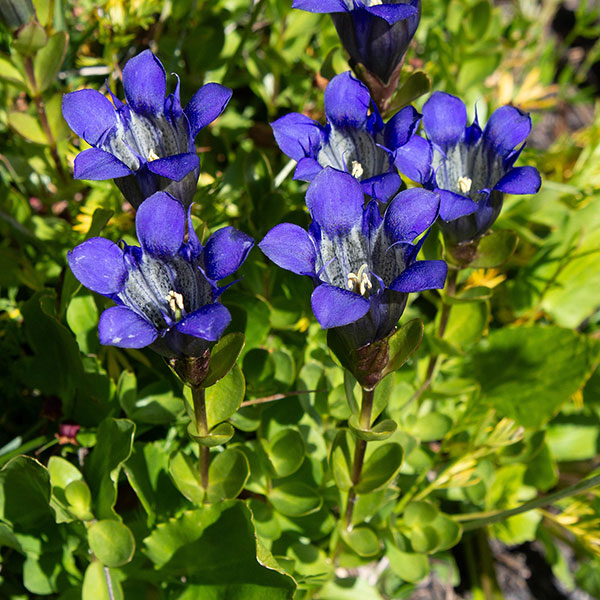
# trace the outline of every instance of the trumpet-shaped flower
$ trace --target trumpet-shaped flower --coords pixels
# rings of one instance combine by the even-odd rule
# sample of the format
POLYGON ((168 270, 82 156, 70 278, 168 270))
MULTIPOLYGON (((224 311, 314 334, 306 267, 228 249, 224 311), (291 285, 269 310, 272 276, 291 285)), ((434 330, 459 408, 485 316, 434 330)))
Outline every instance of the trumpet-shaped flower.
POLYGON ((407 293, 443 287, 447 271, 446 262, 434 260, 416 261, 420 246, 415 239, 430 227, 438 216, 439 200, 438 194, 422 189, 412 189, 401 192, 393 198, 382 217, 377 202, 372 200, 364 207, 362 186, 349 174, 327 168, 316 176, 307 191, 306 202, 313 220, 307 232, 296 224, 284 223, 273 228, 258 245, 262 251, 277 265, 294 273, 311 277, 315 286, 311 299, 314 314, 323 328, 341 328, 354 347, 359 348, 387 336, 396 325, 406 305, 407 293))
POLYGON ((64 96, 62 104, 63 116, 73 131, 93 147, 79 153, 75 160, 74 173, 76 179, 100 180, 113 179, 128 201, 136 208, 148 197, 160 190, 168 191, 187 206, 192 202, 199 174, 199 160, 195 150, 194 141, 198 132, 221 114, 231 97, 231 90, 216 83, 209 83, 199 89, 185 108, 181 107, 178 81, 175 91, 166 97, 166 73, 160 61, 151 51, 146 50, 129 60, 123 70, 123 86, 127 103, 123 103, 111 94, 112 103, 98 91, 91 89, 78 90, 64 96))
POLYGON ((200 356, 212 341, 218 340, 231 320, 229 312, 218 300, 223 288, 217 288, 217 282, 229 276, 242 264, 253 244, 253 239, 232 227, 225 227, 215 232, 202 247, 192 226, 190 211, 187 216, 188 240, 184 241, 186 230, 186 216, 184 207, 174 198, 165 192, 157 192, 142 204, 136 214, 136 231, 141 247, 127 246, 123 249, 105 238, 90 238, 68 253, 68 263, 76 278, 87 288, 114 300, 117 304, 102 313, 99 324, 99 336, 102 344, 130 348, 139 348, 151 345, 154 350, 166 356, 200 356))
POLYGON ((454 244, 473 240, 484 234, 496 220, 502 207, 504 193, 519 194, 533 194, 539 190, 541 183, 539 172, 532 166, 514 167, 531 129, 531 120, 529 115, 512 106, 502 106, 491 115, 484 129, 479 126, 477 119, 468 127, 466 107, 459 98, 443 92, 434 92, 423 108, 423 125, 429 141, 415 135, 396 155, 396 164, 401 172, 440 194, 440 225, 446 237, 454 244))
POLYGON ((385 84, 391 79, 393 73, 401 63, 420 21, 420 0, 397 1, 367 0, 294 0, 292 7, 316 13, 330 13, 342 43, 349 54, 353 62, 363 64, 369 72, 375 75, 385 84))
POLYGON ((294 178, 311 182, 324 167, 331 167, 352 174, 361 184, 365 193, 382 201, 387 201, 399 188, 401 180, 393 164, 397 149, 407 143, 418 127, 420 116, 412 106, 404 107, 385 124, 382 119, 365 85, 353 77, 348 71, 335 77, 329 82, 324 95, 325 112, 328 123, 324 126, 300 113, 290 113, 273 122, 272 126, 276 141, 285 154, 298 162, 294 178))

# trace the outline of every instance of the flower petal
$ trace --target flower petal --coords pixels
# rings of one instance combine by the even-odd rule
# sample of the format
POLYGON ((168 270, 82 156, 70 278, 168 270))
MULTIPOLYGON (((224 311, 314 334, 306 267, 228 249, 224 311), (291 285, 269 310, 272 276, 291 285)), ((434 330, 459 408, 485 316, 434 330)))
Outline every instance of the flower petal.
POLYGON ((448 190, 437 189, 435 191, 439 193, 441 199, 440 208, 440 217, 445 221, 451 221, 463 216, 471 214, 477 211, 479 207, 479 204, 473 200, 448 190))
POLYGON ((171 256, 175 255, 183 243, 185 231, 185 221, 186 217, 183 205, 171 195, 164 192, 157 192, 142 202, 137 212, 135 221, 137 236, 144 251, 154 256, 171 256))
POLYGON ((360 182, 364 193, 383 202, 387 202, 398 190, 402 182, 400 176, 396 173, 384 173, 384 174, 369 178, 360 182))
POLYGON ((223 112, 229 101, 233 92, 228 88, 216 83, 207 83, 196 92, 184 110, 190 124, 192 141, 196 137, 197 133, 218 117, 223 112))
POLYGON ((100 317, 98 330, 99 332, 100 343, 104 345, 111 345, 124 348, 142 348, 151 344, 157 338, 158 333, 154 326, 132 310, 125 306, 114 306, 104 311, 100 317))
POLYGON ((348 232, 355 226, 361 224, 363 211, 363 192, 360 183, 350 174, 327 167, 321 171, 309 185, 306 196, 306 204, 313 218, 323 230, 330 234, 338 235, 348 232))
POLYGON ((421 116, 412 106, 407 106, 399 111, 389 120, 384 129, 384 142, 386 147, 392 151, 406 144, 413 135, 417 129, 421 116))
POLYGON ((308 156, 313 156, 318 149, 323 139, 322 127, 316 122, 303 114, 297 113, 290 113, 278 119, 271 124, 274 136, 280 149, 289 157, 297 161, 308 156))
POLYGON ((335 76, 328 84, 324 94, 324 103, 327 119, 337 127, 351 127, 360 128, 365 126, 368 117, 368 113, 371 103, 371 98, 367 87, 351 75, 350 70, 335 76))
POLYGON ((438 194, 421 188, 415 188, 399 192, 390 203, 384 217, 384 225, 386 233, 394 242, 401 241, 412 241, 432 225, 438 215, 440 204, 440 198, 438 194))
POLYGON ((346 3, 342 0, 294 0, 291 7, 306 11, 316 13, 347 12, 348 10, 346 3))
POLYGON ((114 294, 119 292, 127 276, 127 270, 124 262, 122 250, 111 241, 104 238, 95 237, 88 240, 77 246, 67 254, 68 263, 74 275, 84 286, 93 291, 105 295, 114 294))
POLYGON ((443 289, 447 273, 447 264, 441 260, 426 260, 416 262, 411 265, 398 276, 390 286, 390 289, 404 293, 415 292, 431 289, 443 289))
POLYGON ((222 279, 229 276, 239 268, 246 258, 250 250, 254 244, 254 240, 248 235, 230 226, 218 230, 210 236, 203 250, 205 271, 208 278, 214 281, 222 279))
POLYGON ((495 185, 494 189, 504 193, 517 194, 534 194, 538 192, 541 186, 541 178, 537 168, 530 166, 519 167, 514 168, 501 178, 499 182, 495 185))
POLYGON ((71 129, 80 137, 94 147, 107 131, 117 123, 115 109, 111 102, 101 93, 92 89, 83 89, 62 96, 62 110, 63 116, 71 129))
POLYGON ((512 106, 506 105, 495 110, 488 120, 483 133, 484 141, 493 147, 498 153, 507 154, 513 150, 513 148, 525 140, 531 131, 531 119, 529 115, 512 106))
POLYGON ((166 92, 166 75, 162 63, 150 50, 145 50, 129 60, 123 69, 123 85, 126 99, 135 112, 144 115, 155 115, 163 112, 166 92))
POLYGON ((315 268, 316 252, 314 243, 308 233, 299 226, 288 223, 282 223, 270 230, 258 245, 262 252, 271 260, 280 267, 300 275, 315 276, 315 268))
POLYGON ((215 341, 219 339, 231 320, 231 316, 228 310, 221 303, 213 303, 215 304, 206 305, 185 317, 177 323, 176 328, 181 333, 204 339, 210 341, 215 341))
POLYGON ((74 179, 97 180, 102 180, 113 179, 133 174, 130 168, 113 155, 98 148, 89 148, 77 155, 74 162, 74 179))
POLYGON ((406 144, 400 147, 395 150, 395 165, 401 172, 414 181, 423 184, 430 179, 432 170, 431 166, 433 153, 430 142, 415 134, 406 144))
POLYGON ((371 14, 384 19, 388 24, 392 25, 397 22, 417 15, 419 11, 417 8, 408 4, 393 4, 384 4, 365 6, 365 10, 371 14))
POLYGON ((437 144, 443 147, 448 144, 456 144, 464 137, 467 120, 467 112, 464 103, 457 97, 447 93, 435 91, 423 107, 423 122, 425 130, 429 138, 437 144))
POLYGON ((158 159, 148 162, 148 168, 151 172, 175 181, 180 181, 189 173, 199 166, 199 157, 194 153, 182 153, 158 159))
POLYGON ((323 329, 342 326, 354 322, 363 316, 369 311, 370 303, 366 298, 352 292, 327 284, 320 284, 313 292, 311 298, 311 303, 313 311, 317 320, 323 329))
POLYGON ((311 181, 319 174, 323 167, 314 159, 307 156, 299 161, 296 167, 293 178, 294 180, 311 181))

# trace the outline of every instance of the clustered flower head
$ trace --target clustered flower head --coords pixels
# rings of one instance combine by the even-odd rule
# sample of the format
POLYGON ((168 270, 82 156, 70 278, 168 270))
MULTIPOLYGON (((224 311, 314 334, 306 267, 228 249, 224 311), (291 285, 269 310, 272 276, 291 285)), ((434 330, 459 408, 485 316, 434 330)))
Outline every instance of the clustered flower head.
POLYGON ((174 92, 166 96, 166 75, 162 63, 149 49, 128 60, 123 70, 123 86, 127 103, 123 103, 111 93, 112 102, 99 92, 92 89, 79 90, 64 96, 62 107, 64 117, 71 129, 92 147, 80 153, 75 159, 74 172, 75 178, 93 180, 113 179, 128 201, 136 208, 147 198, 159 190, 169 191, 187 207, 192 201, 199 175, 199 160, 195 151, 194 140, 199 131, 219 116, 225 108, 231 96, 231 90, 216 83, 206 84, 197 91, 184 110, 180 105, 179 79, 174 92))
POLYGON ((396 165, 405 175, 440 194, 440 225, 447 239, 454 244, 475 240, 486 232, 496 220, 502 207, 504 193, 519 194, 532 194, 537 192, 542 184, 539 172, 532 166, 513 167, 524 146, 524 142, 532 129, 529 115, 512 106, 502 106, 493 112, 483 131, 476 120, 468 127, 466 106, 458 97, 442 92, 434 92, 423 108, 423 124, 428 140, 415 136, 396 153, 396 165))
POLYGON ((325 91, 324 103, 327 122, 325 127, 301 113, 289 113, 272 123, 275 139, 283 152, 298 163, 293 178, 310 181, 326 166, 350 173, 361 183, 366 194, 386 202, 399 188, 401 180, 393 164, 398 150, 410 140, 419 124, 420 114, 410 105, 395 114, 388 122, 384 123, 376 106, 373 102, 366 86, 356 79, 347 71, 331 79, 325 91))
POLYGON ((253 244, 252 238, 230 226, 214 232, 203 248, 192 226, 190 209, 187 215, 187 242, 185 209, 179 201, 167 193, 157 192, 142 203, 136 215, 136 232, 141 246, 126 246, 122 249, 110 240, 98 237, 87 240, 68 253, 69 266, 78 280, 86 287, 115 301, 116 305, 103 312, 99 324, 99 336, 102 344, 128 348, 140 348, 151 345, 154 350, 166 356, 200 356, 208 347, 210 342, 218 340, 231 320, 229 312, 218 300, 224 288, 218 288, 216 283, 232 274, 242 264, 253 244))

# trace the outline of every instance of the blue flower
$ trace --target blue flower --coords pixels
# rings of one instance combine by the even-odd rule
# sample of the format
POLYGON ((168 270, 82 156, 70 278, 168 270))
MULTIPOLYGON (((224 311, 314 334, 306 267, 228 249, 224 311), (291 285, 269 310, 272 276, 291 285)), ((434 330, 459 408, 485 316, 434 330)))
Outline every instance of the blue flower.
POLYGON ((359 183, 350 175, 327 167, 314 180, 307 190, 306 203, 313 219, 308 232, 295 224, 283 223, 273 228, 258 246, 277 265, 294 273, 311 277, 315 286, 311 299, 312 309, 320 325, 325 329, 341 327, 356 349, 387 336, 395 327, 406 305, 407 293, 443 287, 447 271, 445 262, 436 260, 416 261, 421 244, 412 242, 430 227, 438 216, 439 200, 438 194, 422 189, 412 189, 401 192, 391 201, 382 217, 376 200, 371 200, 364 208, 363 191, 359 183))
POLYGON ((208 347, 210 342, 218 340, 231 320, 229 311, 217 301, 224 288, 217 288, 217 282, 229 276, 242 264, 253 244, 253 239, 232 227, 225 227, 215 232, 202 247, 192 226, 190 209, 187 216, 188 242, 183 242, 186 231, 186 216, 184 207, 172 196, 163 192, 157 192, 142 204, 136 214, 136 231, 141 247, 127 246, 123 249, 105 238, 90 238, 68 253, 68 263, 76 278, 87 288, 114 300, 117 304, 102 313, 99 324, 99 337, 102 344, 130 348, 141 348, 152 344, 153 349, 166 356, 200 356, 208 347))
POLYGON ((123 70, 123 84, 127 105, 111 94, 113 104, 97 90, 85 89, 64 95, 62 105, 63 116, 73 131, 93 147, 78 154, 75 160, 74 175, 77 179, 100 180, 113 179, 129 202, 136 208, 148 197, 160 190, 168 191, 187 206, 192 202, 199 174, 199 160, 193 144, 197 133, 221 114, 231 97, 231 90, 216 83, 206 84, 197 91, 186 107, 182 110, 179 94, 179 80, 174 92, 166 97, 166 74, 161 62, 151 51, 146 50, 129 60, 123 70))
POLYGON ((484 234, 495 221, 502 207, 504 193, 517 194, 532 194, 537 192, 542 184, 539 172, 532 166, 514 167, 531 129, 531 120, 529 115, 512 106, 501 106, 491 116, 482 132, 476 117, 471 126, 467 126, 467 114, 465 105, 459 98, 443 92, 434 92, 423 108, 423 125, 429 141, 416 135, 396 153, 396 164, 401 172, 440 194, 440 225, 447 239, 455 244, 473 240, 484 234))
POLYGON ((412 106, 404 107, 385 124, 372 100, 367 87, 353 77, 348 71, 335 77, 329 82, 324 95, 325 112, 328 123, 324 126, 300 113, 290 113, 273 122, 272 126, 276 141, 285 154, 298 162, 293 178, 310 181, 326 166, 351 173, 362 185, 365 193, 382 201, 387 201, 399 188, 401 180, 393 164, 397 149, 407 143, 419 124, 420 116, 412 106))
POLYGON ((403 58, 419 24, 421 7, 420 0, 382 2, 377 0, 294 0, 292 7, 316 13, 330 13, 341 41, 354 63, 362 63, 370 73, 376 75, 383 84, 387 84, 402 63, 403 58))

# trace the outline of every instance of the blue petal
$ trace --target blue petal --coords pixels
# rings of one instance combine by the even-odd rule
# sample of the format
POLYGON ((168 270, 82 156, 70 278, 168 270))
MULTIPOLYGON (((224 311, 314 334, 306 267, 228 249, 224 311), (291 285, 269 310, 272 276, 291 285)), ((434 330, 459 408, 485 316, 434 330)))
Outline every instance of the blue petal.
POLYGON ((98 148, 89 148, 77 155, 74 162, 74 179, 99 180, 113 179, 133 174, 131 169, 113 155, 98 148))
POLYGON ((201 87, 192 98, 184 110, 190 124, 191 132, 191 139, 194 139, 199 131, 213 121, 223 112, 229 101, 232 95, 232 90, 226 87, 216 83, 208 83, 201 87))
POLYGON ((282 223, 271 229, 258 245, 262 252, 271 260, 280 267, 301 275, 315 276, 315 267, 316 253, 314 243, 307 232, 299 226, 288 223, 282 223))
POLYGON ((323 230, 330 234, 337 235, 343 235, 362 222, 363 206, 364 199, 361 184, 349 174, 327 167, 321 171, 309 185, 306 196, 306 204, 313 218, 323 230))
POLYGON ((181 203, 165 192, 157 192, 143 201, 136 214, 136 230, 137 236, 144 251, 154 256, 171 256, 175 255, 183 243, 185 232, 185 211, 181 203))
POLYGON ((155 115, 163 112, 166 92, 166 76, 161 61, 149 50, 145 50, 128 61, 123 70, 123 85, 126 99, 135 112, 144 115, 155 115))
POLYGON ((458 97, 442 92, 434 92, 423 107, 423 122, 425 130, 429 138, 441 147, 451 144, 455 144, 464 139, 467 120, 467 112, 464 103, 458 97))
POLYGON ((90 89, 84 89, 62 96, 62 110, 63 116, 71 129, 79 136, 94 147, 107 131, 113 127, 117 121, 114 107, 109 100, 98 91, 90 89))
POLYGON ((317 13, 346 12, 348 11, 346 4, 343 0, 294 0, 292 7, 310 12, 317 13))
POLYGON ((378 4, 380 5, 365 6, 365 10, 370 13, 385 20, 388 24, 392 25, 397 22, 417 15, 419 11, 417 8, 408 4, 378 4))
POLYGON ((319 147, 323 139, 323 135, 321 126, 313 120, 303 114, 297 113, 290 113, 278 119, 271 124, 275 138, 280 149, 289 157, 297 161, 308 156, 313 156, 315 152, 319 147))
POLYGON ((387 148, 394 151, 408 142, 415 132, 420 120, 421 116, 412 106, 407 106, 399 111, 389 120, 384 129, 384 143, 387 148))
POLYGON ((194 153, 181 153, 158 159, 148 162, 148 168, 151 172, 175 181, 179 181, 199 166, 199 157, 194 153))
POLYGON ((387 202, 398 190, 402 182, 400 176, 396 173, 386 173, 381 175, 380 175, 361 181, 361 186, 364 193, 383 202, 387 202))
POLYGON ((108 295, 118 293, 127 277, 127 271, 124 261, 122 250, 111 241, 104 238, 91 238, 76 247, 67 254, 68 263, 74 275, 86 288, 101 294, 108 295))
POLYGON ((439 194, 420 188, 415 188, 400 192, 391 202, 385 214, 384 221, 385 231, 394 242, 401 241, 412 241, 432 225, 437 217, 440 204, 439 194))
POLYGON ((230 312, 221 303, 213 303, 215 304, 206 305, 185 317, 176 325, 176 329, 183 334, 189 335, 210 341, 215 341, 219 339, 231 320, 230 312))
POLYGON ((367 87, 351 75, 350 70, 334 77, 328 84, 324 94, 324 103, 327 119, 337 127, 352 127, 359 128, 364 127, 367 121, 368 113, 371 102, 371 98, 367 87))
POLYGON ((334 327, 344 326, 357 320, 363 316, 369 311, 370 303, 366 298, 352 292, 327 284, 320 284, 313 292, 311 298, 311 303, 313 311, 317 320, 323 329, 328 329, 334 327))
POLYGON ((319 174, 323 167, 314 159, 309 157, 307 157, 300 160, 297 165, 292 179, 306 181, 311 181, 319 174))
POLYGON ((529 115, 512 106, 502 106, 495 111, 490 117, 483 132, 484 141, 490 145, 499 153, 504 155, 510 153, 515 147, 526 139, 531 130, 531 119, 529 115))
POLYGON ((190 260, 196 259, 200 254, 203 248, 193 226, 191 210, 193 205, 189 205, 187 214, 188 236, 187 246, 189 250, 190 254, 190 260))
POLYGON ((214 281, 220 280, 226 278, 238 269, 246 258, 250 250, 254 244, 254 240, 246 234, 230 226, 220 229, 211 235, 204 248, 204 266, 207 277, 214 281))
POLYGON ((100 343, 104 345, 111 345, 124 348, 142 348, 151 344, 157 338, 158 333, 154 326, 132 310, 124 306, 114 306, 104 311, 101 316, 99 322, 99 333, 100 343))
POLYGON ((439 193, 441 199, 440 208, 440 217, 445 221, 452 221, 460 217, 474 213, 479 209, 479 204, 473 200, 448 190, 437 189, 435 191, 439 193))
POLYGON ((534 194, 538 192, 541 186, 541 178, 538 171, 535 167, 527 166, 514 168, 510 171, 495 185, 494 189, 504 193, 517 194, 534 194))
POLYGON ((447 265, 444 261, 438 260, 417 261, 410 266, 399 275, 390 286, 390 289, 400 292, 416 292, 431 289, 443 289, 447 273, 447 265))
POLYGON ((396 149, 395 154, 395 165, 400 171, 412 180, 422 184, 426 183, 430 179, 432 172, 432 159, 433 153, 431 145, 428 141, 418 135, 414 135, 406 144, 396 149))

